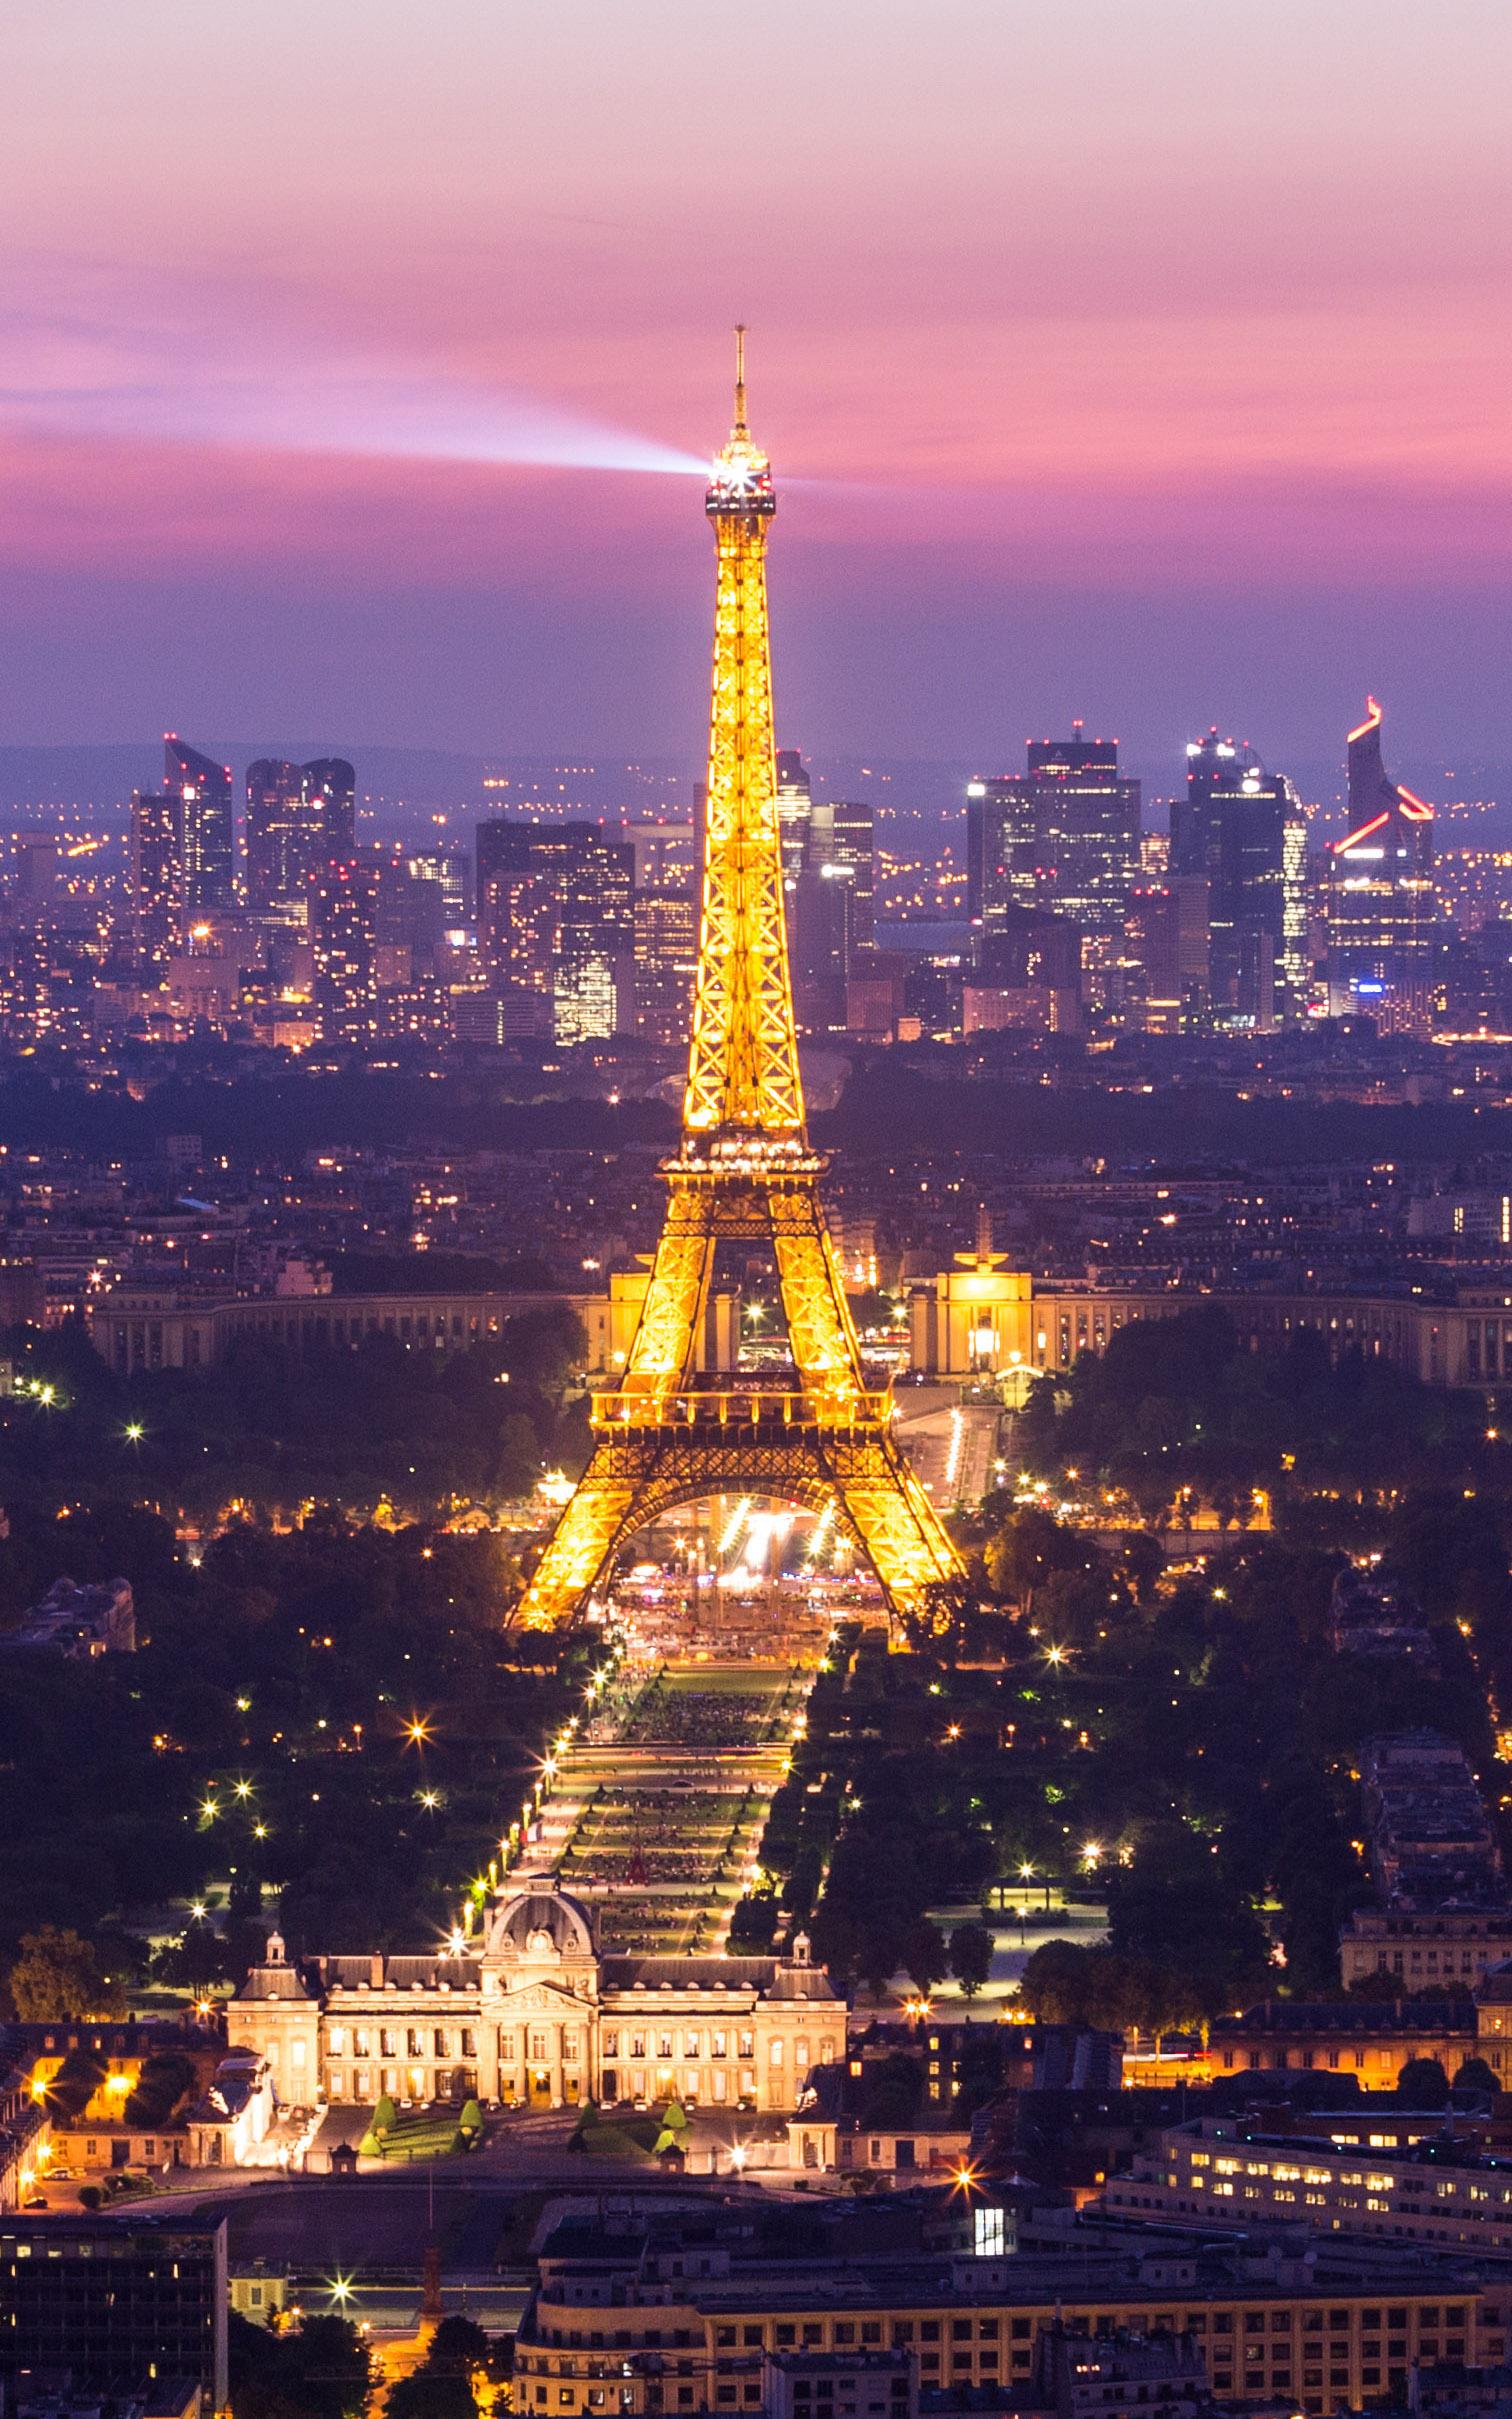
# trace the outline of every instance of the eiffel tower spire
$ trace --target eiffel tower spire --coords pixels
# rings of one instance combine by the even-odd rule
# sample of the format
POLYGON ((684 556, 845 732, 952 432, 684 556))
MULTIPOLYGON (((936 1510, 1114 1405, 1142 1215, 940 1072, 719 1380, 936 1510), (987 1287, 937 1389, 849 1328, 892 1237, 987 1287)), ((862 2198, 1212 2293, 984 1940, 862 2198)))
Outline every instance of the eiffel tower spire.
POLYGON ((744 328, 738 329, 735 410, 731 436, 715 461, 705 506, 717 540, 717 584, 700 938, 689 1073, 683 1112, 685 1139, 733 1132, 802 1139, 804 1115, 788 964, 776 788, 771 667, 765 572, 766 530, 777 506, 768 458, 751 440, 745 417, 744 328))
POLYGON ((538 1625, 571 1616, 631 1536, 674 1505, 712 1493, 765 1492, 838 1512, 898 1610, 959 1576, 957 1556, 891 1432, 891 1395, 866 1372, 822 1208, 820 1184, 827 1162, 808 1145, 788 961, 776 786, 765 545, 776 502, 769 461, 747 428, 743 328, 737 330, 734 426, 714 463, 705 506, 716 540, 715 627, 698 964, 680 1150, 662 1166, 668 1205, 642 1311, 619 1388, 593 1397, 594 1453, 525 1590, 516 1617, 538 1625), (767 1244, 775 1257, 794 1372, 776 1380, 701 1366, 715 1249, 722 1238, 767 1244))

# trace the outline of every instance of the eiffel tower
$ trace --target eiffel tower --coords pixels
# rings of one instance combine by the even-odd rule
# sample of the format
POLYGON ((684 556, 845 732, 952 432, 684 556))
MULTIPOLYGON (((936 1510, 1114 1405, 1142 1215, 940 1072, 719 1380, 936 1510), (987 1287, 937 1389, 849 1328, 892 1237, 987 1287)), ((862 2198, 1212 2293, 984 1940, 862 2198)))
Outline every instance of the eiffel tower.
POLYGON ((637 1329, 618 1387, 591 1397, 592 1457, 524 1590, 515 1618, 540 1627, 572 1617, 633 1534, 679 1503, 717 1493, 766 1494, 819 1509, 833 1503, 896 1613, 914 1609, 960 1574, 956 1553, 893 1434, 891 1392, 866 1373, 823 1211, 819 1187, 828 1162, 808 1141, 789 972, 777 808, 765 549, 775 498, 769 462, 746 426, 743 329, 737 331, 734 428, 715 462, 705 504, 718 550, 712 697, 698 964, 680 1149, 660 1169, 669 1199, 637 1329), (770 1245, 785 1312, 793 1373, 788 1379, 700 1367, 717 1245, 724 1239, 770 1245))

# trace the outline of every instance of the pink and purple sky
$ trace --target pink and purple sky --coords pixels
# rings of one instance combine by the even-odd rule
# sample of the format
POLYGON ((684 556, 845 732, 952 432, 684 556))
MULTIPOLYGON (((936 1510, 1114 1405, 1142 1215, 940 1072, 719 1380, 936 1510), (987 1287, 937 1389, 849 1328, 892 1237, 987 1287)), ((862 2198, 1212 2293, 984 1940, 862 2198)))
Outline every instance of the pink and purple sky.
POLYGON ((1024 735, 1082 715, 1155 761, 1214 719, 1279 761, 1333 757, 1368 685, 1389 703, 1395 760, 1424 774, 1466 750, 1505 756, 1512 412, 1512 9, 1496 0, 775 0, 742 11, 701 0, 128 0, 9 0, 0 147, 6 245, 0 264, 0 741, 120 740, 161 729, 491 749, 697 752, 703 715, 710 569, 697 477, 677 466, 724 435, 730 321, 750 321, 753 419, 780 480, 772 575, 783 737, 815 748, 1016 762, 1024 735))

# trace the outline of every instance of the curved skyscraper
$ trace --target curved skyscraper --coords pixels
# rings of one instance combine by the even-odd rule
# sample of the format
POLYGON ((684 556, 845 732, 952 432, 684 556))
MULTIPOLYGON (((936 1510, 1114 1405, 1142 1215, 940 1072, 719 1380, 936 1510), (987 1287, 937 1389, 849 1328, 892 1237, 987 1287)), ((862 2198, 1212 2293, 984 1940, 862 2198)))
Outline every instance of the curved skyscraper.
POLYGON ((249 905, 264 910, 305 899, 314 876, 330 864, 351 862, 355 849, 355 772, 345 759, 319 759, 303 765, 276 759, 256 759, 247 768, 246 884, 249 905))
POLYGON ((232 771, 170 734, 165 734, 165 794, 178 803, 184 906, 187 913, 232 907, 235 895, 235 840, 232 771))
POLYGON ((1330 1012, 1370 1014, 1383 1031, 1430 1032, 1437 977, 1437 906, 1433 883, 1433 809, 1385 771, 1382 748, 1382 708, 1369 696, 1365 718, 1348 736, 1349 832, 1329 847, 1328 972, 1330 1012))
POLYGON ((316 861, 310 842, 303 767, 285 760, 257 759, 248 765, 246 775, 246 895, 252 910, 267 911, 303 893, 306 878, 316 861))

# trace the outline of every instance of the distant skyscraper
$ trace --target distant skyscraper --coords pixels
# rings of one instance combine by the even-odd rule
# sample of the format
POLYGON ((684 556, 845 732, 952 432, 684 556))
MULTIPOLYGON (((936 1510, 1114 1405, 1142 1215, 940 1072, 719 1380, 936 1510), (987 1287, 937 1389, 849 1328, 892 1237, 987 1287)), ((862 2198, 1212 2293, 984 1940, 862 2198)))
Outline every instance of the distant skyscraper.
POLYGON ((306 902, 315 873, 328 864, 350 862, 355 857, 354 768, 343 759, 322 759, 303 765, 275 759, 257 759, 247 767, 246 893, 249 906, 263 912, 306 902))
POLYGON ((696 889, 697 873, 694 826, 691 818, 623 822, 618 836, 633 847, 634 877, 637 890, 681 889, 690 893, 696 889))
POLYGON ((1213 1014, 1220 1024, 1264 1031, 1282 1016, 1302 1013, 1306 984, 1305 822, 1297 795, 1286 776, 1269 774, 1251 748, 1220 739, 1215 725, 1203 739, 1189 743, 1187 791, 1172 807, 1170 873, 1177 878, 1207 882, 1211 943, 1210 977, 1213 1014))
POLYGON ((1382 762, 1381 707, 1370 697, 1366 718, 1348 737, 1349 833, 1330 846, 1327 913, 1329 1006, 1334 1014, 1357 1012, 1372 1015, 1385 1030, 1427 1033, 1431 1028, 1436 986, 1439 935, 1433 879, 1433 809, 1404 786, 1391 780, 1382 762))
POLYGON ((1041 909, 1011 906, 972 937, 969 967, 965 971, 962 996, 963 1027, 968 1033, 1013 1027, 1070 1033, 1080 1030, 1082 1001, 1081 934, 1066 919, 1041 909))
POLYGON ((697 958, 697 904, 690 886, 650 889, 639 892, 634 903, 636 1029, 646 1039, 661 1047, 676 1048, 687 1043, 690 1027, 693 977, 697 958))
POLYGON ((477 831, 477 895, 480 948, 486 970, 507 990, 551 993, 555 1038, 563 1043, 605 1038, 634 1026, 634 845, 607 838, 597 826, 583 822, 535 825, 499 818, 481 823, 477 831))
POLYGON ((855 948, 868 949, 873 945, 875 934, 875 846, 873 809, 867 802, 835 801, 832 812, 831 861, 849 874, 852 903, 852 935, 855 948))
POLYGON ((971 921, 988 929, 1003 922, 1013 910, 1034 908, 1038 898, 1037 803, 1033 787, 1022 775, 973 780, 967 786, 967 913, 971 921))
POLYGON ((560 889, 553 868, 530 870, 496 866, 487 876, 480 894, 480 950, 485 970, 498 987, 510 993, 535 995, 549 1004, 553 998, 560 918, 560 889))
POLYGON ((408 870, 413 880, 439 884, 448 927, 459 928, 468 921, 470 860, 464 850, 455 847, 447 849, 434 849, 411 853, 407 859, 408 870))
POLYGON ((355 772, 351 763, 343 759, 316 759, 303 766, 307 798, 318 818, 325 859, 338 862, 352 858, 355 848, 355 772))
POLYGON ((358 854, 357 861, 373 868, 376 935, 380 950, 400 950, 408 958, 411 972, 429 974, 435 969, 449 920, 444 883, 433 874, 416 870, 418 862, 401 843, 367 844, 358 854))
POLYGON ((776 802, 779 821, 785 889, 791 892, 807 858, 809 829, 813 803, 810 778, 804 767, 800 750, 776 750, 776 802))
MULTIPOLYGON (((847 1023, 849 978, 856 965, 855 894, 852 871, 829 857, 818 863, 810 856, 787 899, 790 966, 798 1025, 814 1033, 842 1031, 847 1023)), ((828 802, 816 801, 811 845, 823 814, 827 824, 828 802)))
POLYGON ((1136 1019, 1144 1031, 1155 1034, 1181 1034, 1205 1023, 1209 1001, 1209 885, 1201 876, 1172 876, 1162 882, 1137 882, 1131 890, 1126 921, 1125 940, 1136 1019))
POLYGON ((330 861, 315 872, 311 884, 311 937, 313 953, 315 1022, 321 1041, 328 1045, 362 1046, 374 1038, 377 1028, 377 964, 373 867, 348 861, 330 861))
POLYGON ((245 883, 248 906, 262 912, 304 897, 308 881, 320 859, 316 842, 317 820, 307 801, 304 768, 284 760, 258 759, 249 764, 246 775, 245 883))
POLYGON ((235 827, 231 771, 170 734, 165 735, 165 792, 178 802, 185 913, 191 917, 203 910, 227 909, 235 903, 235 827))
POLYGON ((1042 905, 1066 917, 1087 936, 1105 942, 1121 942, 1128 894, 1138 874, 1142 808, 1141 783, 1119 771, 1117 741, 1087 740, 1078 722, 1070 740, 1029 742, 1026 773, 968 784, 967 912, 988 927, 1014 906, 1042 905))
POLYGON ((875 936, 875 855, 873 810, 869 804, 815 796, 797 751, 779 751, 777 801, 781 831, 789 953, 799 1023, 812 1031, 839 1031, 847 1026, 849 981, 859 972, 860 954, 872 947, 875 936))
POLYGON ((12 833, 11 848, 14 877, 10 903, 17 914, 30 917, 45 915, 56 902, 59 871, 59 842, 56 834, 40 831, 20 831, 12 833))
POLYGON ((185 885, 182 840, 182 801, 172 794, 135 792, 131 812, 129 887, 132 923, 132 954, 141 973, 162 968, 182 944, 185 920, 185 885))
POLYGON ((1085 740, 1078 722, 1069 741, 1029 743, 1027 776, 1035 791, 1041 903, 1067 917, 1087 934, 1120 939, 1128 893, 1138 873, 1143 798, 1139 779, 1119 773, 1117 741, 1085 740))

